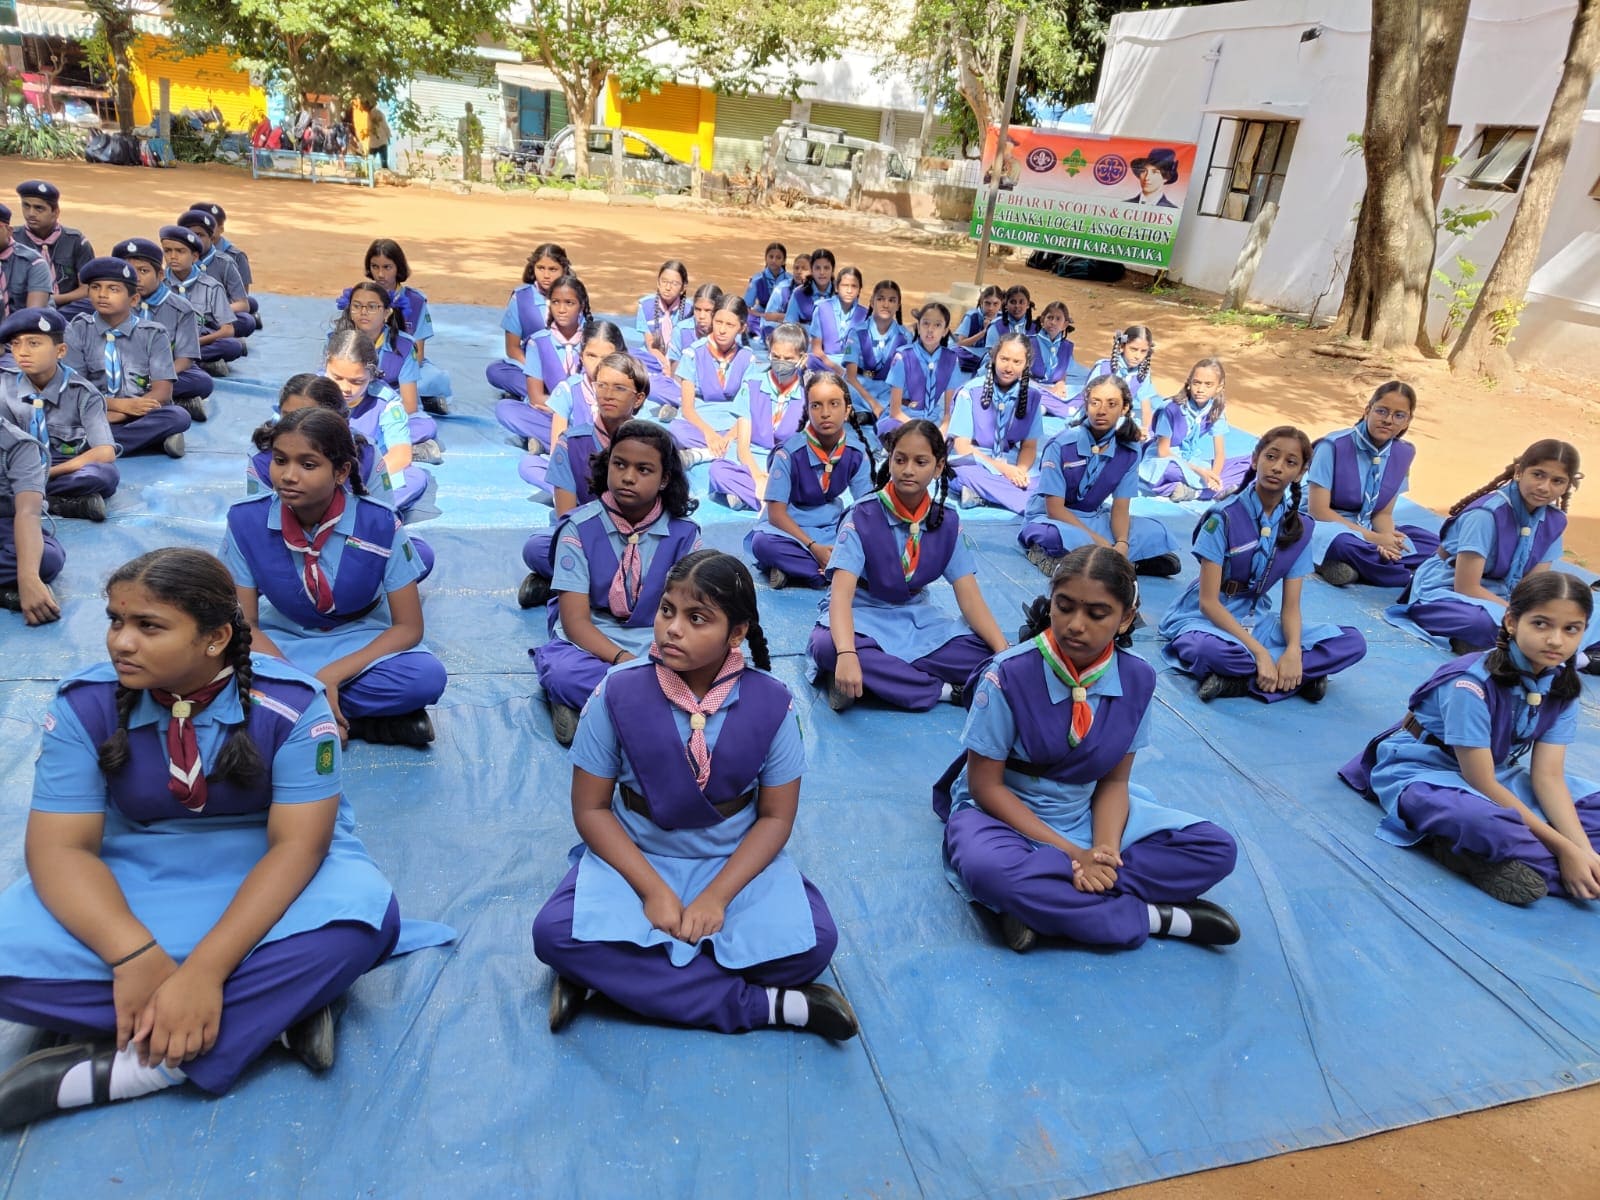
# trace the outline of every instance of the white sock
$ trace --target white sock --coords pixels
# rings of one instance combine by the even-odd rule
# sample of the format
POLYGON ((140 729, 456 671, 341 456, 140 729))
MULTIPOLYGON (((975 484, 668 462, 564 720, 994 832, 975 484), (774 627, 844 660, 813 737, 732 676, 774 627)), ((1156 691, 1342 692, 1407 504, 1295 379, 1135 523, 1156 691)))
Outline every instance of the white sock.
MULTIPOLYGON (((147 1067, 139 1064, 137 1047, 131 1043, 113 1059, 110 1082, 110 1098, 114 1101, 135 1098, 185 1082, 188 1076, 180 1069, 167 1068, 160 1061, 147 1067)), ((58 1085, 57 1104, 61 1109, 89 1105, 93 1099, 93 1063, 85 1061, 72 1067, 58 1085)))
POLYGON ((803 1027, 809 1019, 809 1006, 805 995, 797 989, 770 988, 765 989, 769 1007, 769 1024, 778 1025, 778 1012, 777 1008, 779 993, 783 994, 782 1021, 784 1025, 795 1027, 803 1027))
POLYGON ((948 703, 953 701, 953 686, 949 683, 943 683, 939 695, 939 702, 943 702, 948 703))
MULTIPOLYGON (((1192 930, 1192 920, 1187 910, 1174 904, 1171 908, 1172 913, 1171 927, 1165 936, 1182 938, 1190 936, 1192 930)), ((1153 905, 1147 905, 1149 925, 1149 932, 1154 935, 1160 931, 1161 919, 1158 909, 1153 905)))

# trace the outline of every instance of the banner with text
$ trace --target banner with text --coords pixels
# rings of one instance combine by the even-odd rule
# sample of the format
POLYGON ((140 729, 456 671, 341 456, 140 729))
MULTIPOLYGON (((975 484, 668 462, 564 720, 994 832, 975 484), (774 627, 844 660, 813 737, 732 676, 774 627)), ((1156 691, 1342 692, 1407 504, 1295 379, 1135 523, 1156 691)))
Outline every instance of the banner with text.
POLYGON ((1000 188, 990 237, 993 242, 1034 250, 1121 262, 1138 268, 1159 269, 1169 267, 1195 159, 1195 144, 1013 127, 1007 131, 1005 153, 996 155, 1000 129, 992 125, 985 134, 983 186, 978 192, 970 234, 980 239, 987 192, 999 158, 1000 188))

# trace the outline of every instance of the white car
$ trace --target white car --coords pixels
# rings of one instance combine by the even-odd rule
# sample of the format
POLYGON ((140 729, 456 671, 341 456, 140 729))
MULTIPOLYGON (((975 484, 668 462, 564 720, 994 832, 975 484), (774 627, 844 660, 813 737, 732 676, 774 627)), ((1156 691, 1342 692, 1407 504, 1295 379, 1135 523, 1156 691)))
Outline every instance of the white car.
POLYGON ((774 185, 780 187, 792 187, 806 193, 844 202, 849 193, 854 162, 869 149, 881 152, 882 176, 876 180, 869 176, 864 181, 868 187, 890 180, 909 180, 911 172, 898 150, 888 144, 855 137, 838 128, 785 120, 770 136, 776 143, 774 185))
MULTIPOLYGON (((622 175, 627 182, 647 185, 652 189, 673 192, 688 192, 691 187, 691 166, 668 153, 648 138, 631 129, 593 126, 587 132, 588 170, 590 177, 603 179, 610 175, 613 138, 619 132, 623 138, 622 175)), ((570 180, 575 177, 573 127, 569 125, 556 132, 546 143, 539 173, 547 177, 570 180)))

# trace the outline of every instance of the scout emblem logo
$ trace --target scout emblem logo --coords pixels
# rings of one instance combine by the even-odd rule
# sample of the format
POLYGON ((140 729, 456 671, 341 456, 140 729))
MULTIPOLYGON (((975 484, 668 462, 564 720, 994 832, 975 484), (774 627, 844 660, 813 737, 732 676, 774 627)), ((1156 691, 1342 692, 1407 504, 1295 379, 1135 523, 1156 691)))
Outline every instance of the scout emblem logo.
POLYGON ((1126 177, 1128 169, 1127 161, 1121 156, 1116 154, 1106 154, 1097 159, 1093 167, 1093 176, 1098 183, 1107 186, 1117 185, 1126 177))
POLYGON ((334 749, 335 743, 331 740, 325 740, 317 744, 316 755, 316 771, 318 775, 330 775, 334 772, 335 754, 334 749))

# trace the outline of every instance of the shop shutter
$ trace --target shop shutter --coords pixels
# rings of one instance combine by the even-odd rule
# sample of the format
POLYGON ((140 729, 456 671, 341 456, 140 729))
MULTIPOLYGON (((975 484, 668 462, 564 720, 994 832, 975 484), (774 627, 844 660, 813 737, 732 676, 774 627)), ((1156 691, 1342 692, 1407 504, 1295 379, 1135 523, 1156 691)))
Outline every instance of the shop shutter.
POLYGON ((761 142, 783 121, 789 118, 793 106, 788 99, 758 95, 746 96, 718 95, 715 135, 718 140, 761 142))
POLYGON ((409 97, 418 106, 424 125, 438 125, 449 139, 454 139, 457 121, 464 115, 466 102, 470 101, 485 128, 487 141, 492 145, 494 134, 502 122, 500 115, 500 87, 491 67, 486 64, 480 68, 449 77, 420 75, 410 84, 409 97))
POLYGON ((697 138, 699 133, 700 89, 676 84, 663 84, 659 92, 643 94, 634 100, 623 99, 621 103, 621 122, 623 126, 633 128, 648 136, 656 133, 677 134, 692 139, 697 138))
POLYGON ((880 136, 881 109, 816 101, 811 104, 810 122, 818 125, 841 128, 848 134, 876 142, 880 136))

